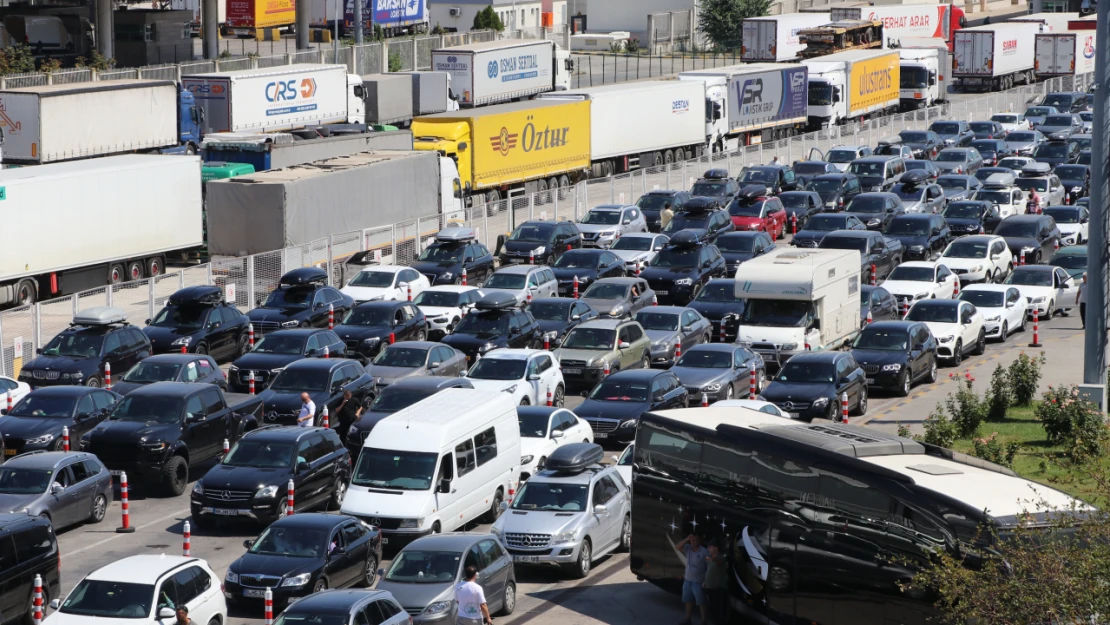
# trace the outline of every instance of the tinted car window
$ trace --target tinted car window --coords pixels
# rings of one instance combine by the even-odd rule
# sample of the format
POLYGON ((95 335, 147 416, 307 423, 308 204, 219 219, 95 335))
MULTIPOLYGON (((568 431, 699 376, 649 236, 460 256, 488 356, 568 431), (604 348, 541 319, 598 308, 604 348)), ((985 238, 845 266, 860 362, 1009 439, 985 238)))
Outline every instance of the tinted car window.
POLYGON ((14 535, 19 562, 27 562, 51 554, 54 550, 52 532, 49 526, 43 525, 34 525, 14 535))

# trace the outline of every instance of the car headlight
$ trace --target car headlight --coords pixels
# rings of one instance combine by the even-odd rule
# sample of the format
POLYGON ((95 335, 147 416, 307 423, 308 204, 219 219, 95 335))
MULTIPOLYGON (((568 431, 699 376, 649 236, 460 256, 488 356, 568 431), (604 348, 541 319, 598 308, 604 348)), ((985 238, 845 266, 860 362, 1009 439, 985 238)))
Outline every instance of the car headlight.
POLYGON ((204 489, 201 481, 196 481, 191 492, 195 495, 202 496, 204 493, 204 489))
POLYGON ((989 322, 996 322, 1000 320, 1001 316, 1002 315, 994 315, 996 316, 986 317, 985 320, 989 322))
POLYGON ((304 573, 299 575, 289 577, 284 580, 281 585, 283 587, 291 587, 302 586, 308 583, 312 573, 304 573))
POLYGON ((703 391, 704 390, 708 392, 717 392, 721 389, 722 385, 718 383, 715 384, 710 384, 704 387, 703 391))
POLYGON ((239 583, 239 575, 229 570, 225 575, 225 582, 230 583, 239 583))
POLYGON ((526 455, 521 457, 521 465, 526 465, 531 463, 534 459, 534 455, 526 455))
POLYGON ((638 420, 636 419, 632 419, 621 423, 620 428, 628 428, 637 426, 638 420))
POLYGON ((163 441, 150 441, 148 442, 143 442, 141 445, 143 450, 148 451, 161 451, 167 448, 167 443, 163 441))
POLYGON ((79 380, 83 377, 83 373, 79 372, 73 373, 63 373, 61 376, 62 379, 67 379, 79 380))
POLYGON ((1045 303, 1048 297, 1044 296, 1040 296, 1038 297, 1032 298, 1031 303, 1038 304, 1045 303))
POLYGON ((882 371, 886 372, 890 371, 895 372, 899 371, 901 369, 902 365, 898 363, 890 364, 882 366, 882 371))
POLYGON ((786 343, 781 346, 782 351, 795 351, 798 347, 798 343, 786 343))
POLYGON ((186 337, 181 337, 172 342, 171 345, 177 346, 188 345, 191 343, 192 337, 190 336, 184 336, 186 337))
POLYGON ((580 286, 589 282, 591 278, 588 276, 575 276, 578 280, 580 286))
POLYGON ((412 518, 408 519, 403 519, 400 521, 399 528, 402 529, 419 529, 423 524, 425 518, 412 518))
POLYGON ((1037 249, 1031 246, 1027 246, 1022 248, 1021 251, 1026 253, 1033 252, 1037 249))
POLYGON ((882 220, 878 219, 872 219, 867 222, 867 225, 872 226, 876 226, 880 224, 882 220))
POLYGON ((545 251, 546 250, 545 246, 540 246, 530 251, 532 255, 542 255, 545 251))
POLYGON ((440 601, 429 604, 424 610, 423 614, 429 615, 445 613, 450 610, 453 602, 451 601, 440 601))
POLYGON ((914 298, 916 300, 920 300, 926 298, 928 294, 927 292, 923 292, 915 295, 914 298))
POLYGON ((369 338, 363 339, 363 344, 368 345, 374 345, 380 342, 381 339, 378 337, 373 337, 369 338))
POLYGON ((813 402, 812 406, 819 409, 825 407, 829 402, 829 398, 825 397, 819 397, 813 402))
POLYGON ((299 322, 294 320, 292 321, 281 322, 281 327, 297 327, 299 324, 299 322))
POLYGON ((754 231, 758 230, 759 229, 759 225, 757 224, 752 224, 749 226, 749 230, 754 231))
POLYGON ((616 316, 620 315, 624 313, 624 304, 616 306, 610 310, 610 316, 616 316))
POLYGON ((920 245, 914 245, 909 247, 910 252, 924 252, 924 246, 920 245))
POLYGON ((674 281, 673 284, 676 286, 686 286, 692 284, 692 278, 681 278, 674 281))
POLYGON ((272 498, 276 496, 279 488, 275 485, 268 485, 262 487, 256 491, 255 498, 272 498))
POLYGON ((939 340, 942 343, 948 343, 953 341, 954 339, 954 335, 945 335, 947 336, 940 337, 939 340))
POLYGON ((602 357, 598 357, 589 361, 588 366, 591 367, 603 367, 605 363, 605 359, 602 357))
POLYGON ((1078 186, 1076 186, 1071 188, 1071 191, 1076 192, 1078 192, 1077 193, 1082 191, 1082 188, 1078 186))
POLYGON ((56 437, 52 434, 47 434, 38 437, 32 438, 25 440, 25 444, 31 445, 46 444, 53 440, 56 437))
POLYGON ((576 542, 576 531, 566 531, 557 533, 552 536, 551 543, 557 543, 576 542))
POLYGON ((445 272, 440 276, 444 279, 448 280, 453 279, 454 275, 452 272, 445 272))
POLYGON ((492 343, 487 343, 478 349, 479 353, 485 353, 497 347, 492 343))
POLYGON ((509 393, 511 394, 515 392, 517 388, 517 384, 515 384, 503 389, 503 392, 509 393))
POLYGON ((983 270, 983 265, 977 265, 971 269, 970 272, 979 272, 983 270))

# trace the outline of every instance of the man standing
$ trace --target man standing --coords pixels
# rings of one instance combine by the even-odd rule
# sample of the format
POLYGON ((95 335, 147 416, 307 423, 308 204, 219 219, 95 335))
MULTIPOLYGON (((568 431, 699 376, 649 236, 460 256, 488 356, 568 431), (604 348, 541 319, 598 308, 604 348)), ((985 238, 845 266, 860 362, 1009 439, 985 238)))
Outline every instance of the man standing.
POLYGON ((350 426, 360 418, 363 408, 360 403, 353 399, 353 393, 349 390, 345 390, 343 396, 343 400, 337 410, 338 422, 336 430, 339 435, 341 440, 345 441, 350 426))
POLYGON ((674 546, 685 554, 686 564, 682 589, 682 599, 685 605, 685 618, 680 625, 692 625, 692 615, 695 605, 699 608, 702 624, 708 623, 708 610, 703 585, 706 575, 709 557, 709 553, 701 543, 700 537, 696 534, 691 534, 674 546))
POLYGON ((660 213, 660 225, 661 229, 665 229, 675 214, 672 209, 670 201, 666 201, 663 209, 660 213))
POLYGON ((464 581, 458 583, 455 588, 458 611, 456 625, 492 625, 493 621, 490 616, 483 589, 476 581, 478 570, 474 565, 468 565, 464 572, 464 581))
POLYGON ((308 393, 306 392, 301 394, 302 406, 297 419, 297 425, 300 427, 311 427, 314 423, 316 408, 308 393))

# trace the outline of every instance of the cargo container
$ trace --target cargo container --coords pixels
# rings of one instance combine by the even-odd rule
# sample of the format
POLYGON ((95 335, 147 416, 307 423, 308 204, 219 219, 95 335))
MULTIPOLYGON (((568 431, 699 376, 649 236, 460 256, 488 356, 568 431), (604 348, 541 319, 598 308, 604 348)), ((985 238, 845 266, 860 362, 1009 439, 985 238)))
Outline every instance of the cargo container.
POLYGON ((158 151, 168 153, 195 152, 201 141, 197 107, 192 93, 181 91, 173 81, 146 80, 113 80, 93 82, 25 87, 0 91, 0 127, 4 133, 3 162, 7 164, 36 164, 133 152, 158 151))
POLYGON ((412 81, 413 116, 425 115, 454 110, 458 110, 459 106, 451 91, 451 76, 449 72, 443 71, 413 71, 409 72, 397 72, 396 75, 409 76, 412 81))
POLYGON ((1006 90, 1017 84, 1030 84, 1034 83, 1035 38, 1041 26, 1033 22, 1005 22, 995 24, 964 29, 957 33, 954 46, 953 74, 961 87, 970 90, 1006 90))
POLYGON ((546 190, 552 186, 566 187, 587 175, 591 165, 590 107, 589 101, 555 101, 534 100, 476 108, 422 117, 413 121, 414 149, 434 152, 457 158, 461 183, 467 198, 482 196, 490 203, 509 196, 546 190))
POLYGON ((829 9, 831 20, 857 19, 878 20, 883 22, 885 44, 900 43, 904 47, 903 39, 912 38, 941 38, 950 46, 955 33, 966 26, 967 20, 963 9, 953 4, 900 4, 868 6, 840 6, 829 9))
POLYGON ((904 38, 898 51, 901 59, 900 72, 900 101, 903 110, 912 110, 932 106, 939 102, 947 101, 948 88, 952 81, 952 56, 945 40, 938 38, 904 38))
POLYGON ((256 31, 260 29, 276 28, 285 29, 295 24, 295 0, 227 0, 226 13, 226 33, 237 35, 256 36, 256 31))
POLYGON ((539 93, 569 89, 573 64, 568 51, 559 48, 551 41, 507 39, 432 50, 432 71, 447 71, 451 76, 451 90, 460 106, 465 108, 522 99, 539 93))
POLYGON ((1034 23, 1040 26, 1039 33, 1046 33, 1063 32, 1068 30, 1068 25, 1071 21, 1079 19, 1079 12, 1063 13, 1048 13, 1042 12, 1012 17, 1007 20, 1009 22, 1019 22, 1034 23))
MULTIPOLYGON (((375 26, 380 27, 384 37, 391 37, 424 33, 428 30, 428 17, 427 0, 363 0, 363 19, 365 32, 373 34, 375 26)), ((346 0, 343 27, 343 32, 353 32, 355 27, 354 9, 356 0, 346 0)))
POLYGON ((900 102, 900 59, 898 50, 852 50, 803 61, 809 72, 808 83, 808 118, 810 127, 821 128, 896 110, 900 102))
POLYGON ((1095 71, 1095 54, 1096 38, 1094 30, 1082 30, 1037 34, 1035 42, 1035 72, 1038 79, 1044 79, 1059 76, 1073 76, 1091 73, 1095 71))
POLYGON ((238 255, 259 253, 303 244, 332 235, 439 215, 452 219, 459 217, 458 176, 453 160, 430 152, 394 151, 372 151, 222 180, 213 180, 206 185, 207 201, 208 248, 211 254, 238 255))
POLYGON ((808 28, 820 26, 831 22, 828 12, 805 12, 744 19, 742 23, 741 59, 746 62, 770 62, 795 61, 799 59, 799 54, 804 47, 799 39, 798 32, 808 28))
POLYGON ((715 152, 732 151, 743 145, 751 145, 784 138, 804 129, 807 121, 808 73, 806 66, 799 64, 752 63, 740 65, 679 73, 679 81, 701 81, 705 86, 705 123, 706 145, 715 152))
POLYGON ((414 107, 413 102, 412 81, 410 77, 390 74, 375 74, 362 77, 365 94, 367 124, 385 124, 406 127, 412 120, 414 107))
POLYGON ((0 304, 23 304, 115 283, 164 273, 168 255, 177 258, 203 244, 200 157, 194 156, 119 155, 86 160, 0 170, 0 200, 4 203, 7 240, 0 258, 0 304))
POLYGON ((699 82, 669 80, 639 81, 542 94, 537 98, 541 101, 588 101, 590 108, 590 149, 592 165, 591 177, 602 177, 646 167, 656 167, 668 163, 683 161, 701 154, 705 146, 704 126, 705 86, 699 82))
POLYGON ((219 133, 209 136, 202 144, 204 162, 246 163, 252 165, 255 172, 282 168, 375 150, 412 150, 412 134, 406 130, 393 131, 335 135, 330 137, 306 138, 290 133, 253 134, 241 133, 219 133))
POLYGON ((266 132, 287 130, 316 125, 342 123, 363 124, 365 119, 364 90, 361 77, 348 74, 344 65, 294 64, 276 67, 182 76, 182 86, 196 97, 198 107, 204 111, 202 123, 205 134, 216 132, 266 132))

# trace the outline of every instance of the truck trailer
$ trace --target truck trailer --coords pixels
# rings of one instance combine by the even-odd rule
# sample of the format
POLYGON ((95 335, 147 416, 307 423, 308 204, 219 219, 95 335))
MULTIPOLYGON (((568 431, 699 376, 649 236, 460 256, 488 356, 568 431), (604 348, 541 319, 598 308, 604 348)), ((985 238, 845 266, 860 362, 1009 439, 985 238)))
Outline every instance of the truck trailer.
POLYGON ((365 124, 364 88, 361 77, 347 73, 345 65, 294 64, 283 66, 182 76, 182 86, 193 95, 204 114, 201 123, 205 134, 220 132, 274 132, 327 124, 365 124))
POLYGON ((804 46, 798 55, 803 58, 812 58, 849 50, 878 49, 884 48, 884 37, 883 22, 876 20, 842 20, 802 30, 798 34, 800 43, 804 46))
POLYGON ((23 87, 0 91, 0 127, 4 132, 3 160, 5 164, 37 164, 134 152, 195 153, 201 142, 198 108, 192 93, 180 90, 174 82, 159 80, 112 80, 94 82, 23 87))
POLYGON ((196 156, 119 155, 85 160, 0 170, 0 198, 6 205, 5 229, 24 236, 10 236, 0 257, 0 304, 25 304, 101 286, 163 274, 167 257, 180 258, 182 254, 198 250, 203 243, 200 158, 196 156))
MULTIPOLYGON (((429 26, 429 13, 426 0, 364 0, 362 15, 366 33, 375 33, 375 27, 379 27, 386 38, 426 33, 429 26)), ((355 28, 354 8, 356 0, 346 0, 342 32, 347 33, 353 32, 355 28)))
POLYGON ((804 46, 800 41, 798 33, 802 30, 827 24, 831 21, 829 11, 796 13, 744 19, 742 23, 741 36, 741 59, 746 62, 770 62, 797 61, 804 46))
POLYGON ((432 51, 432 71, 447 71, 451 77, 451 90, 460 107, 466 108, 521 99, 545 92, 569 89, 573 65, 569 52, 558 47, 551 41, 507 39, 438 49, 432 51))
POLYGON ((417 72, 386 73, 363 76, 366 106, 366 124, 376 126, 386 125, 407 128, 415 117, 443 112, 460 110, 457 102, 450 95, 450 75, 445 72, 417 72))
POLYGON ((1035 80, 1035 38, 1040 30, 1040 25, 1034 22, 1005 22, 995 24, 964 29, 957 33, 954 45, 953 74, 960 87, 970 90, 1007 90, 1018 84, 1032 84, 1035 80))
POLYGON ((1062 13, 1056 13, 1040 12, 1012 17, 1007 20, 1009 22, 1025 22, 1038 24, 1040 27, 1040 33, 1049 33, 1062 32, 1068 30, 1068 25, 1071 21, 1079 19, 1080 15, 1078 12, 1062 13))
POLYGON ((784 138, 804 129, 807 123, 808 71, 805 65, 784 63, 753 63, 719 68, 683 72, 679 74, 679 81, 701 81, 705 86, 705 123, 706 145, 715 152, 733 151, 740 147, 784 138))
POLYGON ((945 40, 938 38, 905 38, 900 41, 902 47, 898 49, 901 61, 900 68, 900 102, 903 110, 913 110, 932 106, 939 102, 947 101, 948 88, 952 80, 952 56, 945 40))
POLYGON ((878 20, 883 22, 884 30, 884 46, 907 45, 901 40, 909 38, 939 38, 944 40, 947 46, 951 46, 954 34, 967 25, 966 15, 963 9, 953 4, 942 3, 940 4, 900 4, 868 6, 839 6, 830 9, 831 21, 846 20, 878 20))
POLYGON ((260 29, 287 29, 295 24, 295 0, 227 0, 225 33, 230 35, 256 37, 260 29))
POLYGON ((1080 30, 1037 34, 1035 41, 1035 62, 1034 69, 1038 79, 1045 79, 1058 76, 1075 76, 1095 72, 1096 38, 1094 30, 1080 30))
POLYGON ((668 80, 637 81, 542 94, 536 98, 540 101, 573 101, 589 103, 591 177, 603 177, 647 167, 655 167, 699 156, 705 149, 704 118, 705 86, 700 82, 668 80))
POLYGON ((254 254, 299 245, 334 234, 440 215, 447 219, 459 218, 458 173, 453 160, 430 152, 394 151, 372 151, 222 180, 213 180, 207 184, 207 204, 208 246, 211 254, 222 255, 254 254))
POLYGON ((209 136, 202 144, 204 163, 242 163, 252 165, 255 172, 283 168, 375 150, 412 150, 412 134, 406 130, 396 131, 346 134, 308 139, 289 133, 250 134, 246 133, 219 133, 209 136))
POLYGON ((898 50, 851 50, 801 62, 808 68, 808 118, 810 127, 823 128, 890 112, 896 109, 900 102, 900 59, 898 50))

